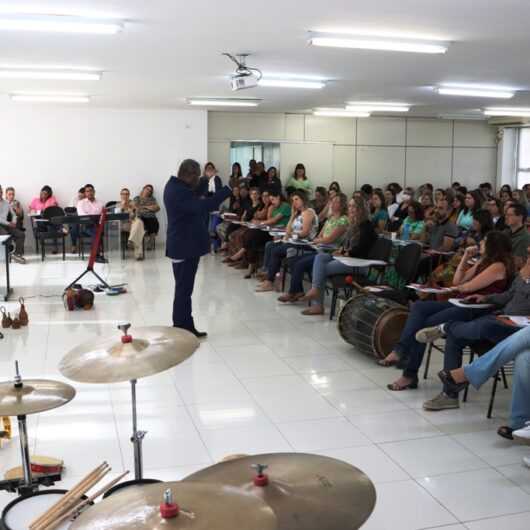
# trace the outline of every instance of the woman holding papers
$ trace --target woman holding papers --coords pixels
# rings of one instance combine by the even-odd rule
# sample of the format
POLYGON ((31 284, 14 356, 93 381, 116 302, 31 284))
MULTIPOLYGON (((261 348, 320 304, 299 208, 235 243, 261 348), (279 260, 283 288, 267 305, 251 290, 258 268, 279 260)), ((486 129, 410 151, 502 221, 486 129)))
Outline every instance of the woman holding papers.
MULTIPOLYGON (((465 321, 472 320, 491 310, 486 308, 480 309, 474 308, 458 307, 449 302, 420 301, 414 303, 400 338, 393 350, 385 359, 378 363, 383 366, 391 366, 397 364, 400 359, 406 359, 404 371, 401 377, 387 387, 391 390, 397 391, 418 388, 418 372, 423 359, 425 345, 416 340, 416 334, 420 329, 441 324, 452 320, 465 321)), ((511 250, 510 238, 502 232, 491 231, 481 245, 481 258, 473 265, 469 265, 469 260, 479 252, 477 247, 467 247, 454 275, 452 291, 457 298, 475 294, 489 294, 503 292, 511 282, 515 270, 511 250)))
POLYGON ((348 214, 350 225, 340 249, 333 254, 320 253, 315 256, 312 266, 312 287, 304 297, 299 299, 305 301, 314 300, 318 303, 301 312, 305 315, 320 315, 324 313, 324 293, 327 276, 352 273, 352 267, 343 264, 339 261, 334 259, 333 255, 366 258, 371 248, 377 239, 377 235, 371 222, 366 204, 362 198, 352 198, 348 206, 348 214))
MULTIPOLYGON (((339 247, 342 243, 349 225, 349 220, 346 214, 348 207, 348 201, 345 194, 340 193, 333 198, 331 205, 331 214, 327 219, 318 236, 313 240, 313 244, 319 252, 329 252, 339 247)), ((279 302, 295 302, 304 296, 303 285, 303 278, 305 273, 311 273, 314 261, 317 254, 312 252, 290 258, 291 279, 289 292, 279 297, 279 302)))

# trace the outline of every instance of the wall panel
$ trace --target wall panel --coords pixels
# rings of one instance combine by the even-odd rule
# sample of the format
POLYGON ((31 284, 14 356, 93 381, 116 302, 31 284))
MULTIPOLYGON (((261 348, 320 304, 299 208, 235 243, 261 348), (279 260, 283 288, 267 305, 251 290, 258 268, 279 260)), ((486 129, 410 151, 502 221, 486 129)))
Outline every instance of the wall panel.
POLYGON ((333 180, 338 181, 342 189, 345 193, 350 194, 356 189, 355 174, 355 147, 353 146, 335 145, 333 149, 333 180))
POLYGON ((496 131, 495 127, 489 126, 486 122, 480 121, 466 121, 454 121, 454 147, 496 147, 496 131))
POLYGON ((446 120, 408 119, 407 122, 407 146, 433 146, 450 147, 452 144, 452 121, 446 120))
POLYGON ((436 188, 444 188, 450 186, 451 178, 451 165, 452 157, 451 148, 408 147, 406 153, 406 176, 405 181, 407 186, 416 187, 429 181, 436 188))
POLYGON ((307 174, 314 186, 323 185, 327 187, 332 179, 333 157, 333 147, 331 144, 319 143, 312 144, 306 143, 281 143, 281 174, 282 182, 286 183, 293 173, 297 163, 301 162, 305 165, 307 174))
POLYGON ((405 145, 405 118, 362 118, 358 119, 357 134, 357 145, 401 146, 405 145))
POLYGON ((496 175, 496 162, 497 152, 495 148, 454 148, 454 160, 453 181, 457 181, 466 186, 471 188, 476 187, 482 182, 488 181, 494 184, 496 175))
POLYGON ((208 135, 209 139, 232 140, 281 140, 285 138, 285 114, 272 113, 268 114, 264 113, 224 112, 208 112, 208 135))
POLYGON ((381 187, 391 182, 395 182, 404 183, 405 158, 405 152, 403 148, 395 147, 359 146, 357 149, 357 188, 366 183, 381 187))
POLYGON ((333 143, 354 145, 355 141, 355 119, 345 118, 323 117, 308 115, 305 120, 305 137, 306 141, 320 141, 333 143))

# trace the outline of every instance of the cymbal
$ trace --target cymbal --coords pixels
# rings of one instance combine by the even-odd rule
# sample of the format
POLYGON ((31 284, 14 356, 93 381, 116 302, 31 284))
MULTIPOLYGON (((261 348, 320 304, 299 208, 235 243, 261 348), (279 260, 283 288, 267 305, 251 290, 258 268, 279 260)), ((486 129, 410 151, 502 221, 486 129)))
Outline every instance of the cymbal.
POLYGON ((115 493, 101 502, 89 508, 70 526, 70 530, 91 530, 95 529, 116 530, 158 530, 165 529, 194 530, 277 530, 277 520, 271 508, 258 498, 220 485, 200 483, 169 482, 129 488, 115 493), (177 517, 170 519, 163 519, 160 513, 160 506, 164 501, 164 494, 167 489, 171 490, 174 502, 178 504, 181 511, 177 517))
POLYGON ((11 381, 0 383, 0 416, 15 416, 33 414, 57 408, 66 404, 73 399, 76 393, 75 389, 71 386, 65 383, 51 380, 37 379, 24 379, 20 388, 15 388, 15 383, 11 381))
POLYGON ((98 338, 84 343, 71 350, 62 360, 59 365, 60 372, 66 377, 75 381, 87 383, 108 383, 123 382, 137 379, 162 372, 179 364, 192 355, 199 346, 199 342, 193 334, 183 329, 161 326, 141 327, 131 329, 132 341, 128 343, 123 343, 119 331, 113 336, 105 338, 98 338))
POLYGON ((278 518, 279 527, 283 530, 331 530, 358 529, 368 519, 374 508, 376 500, 376 491, 370 479, 360 470, 344 462, 324 456, 299 453, 276 453, 251 456, 220 463, 199 471, 187 477, 184 481, 216 483, 232 487, 241 492, 255 494, 271 507, 278 518), (250 466, 263 465, 269 466, 264 472, 268 477, 268 484, 262 487, 253 484, 257 473, 250 466))

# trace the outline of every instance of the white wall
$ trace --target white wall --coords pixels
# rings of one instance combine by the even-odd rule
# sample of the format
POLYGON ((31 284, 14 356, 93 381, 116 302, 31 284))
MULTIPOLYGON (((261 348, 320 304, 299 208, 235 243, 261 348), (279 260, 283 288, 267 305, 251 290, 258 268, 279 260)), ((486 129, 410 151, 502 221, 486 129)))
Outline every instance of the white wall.
POLYGON ((326 185, 337 179, 348 193, 366 183, 380 186, 393 180, 412 187, 429 181, 436 187, 445 187, 455 180, 472 187, 484 181, 495 182, 497 173, 496 129, 482 122, 393 117, 375 117, 366 119, 326 118, 309 115, 224 112, 208 112, 208 156, 219 168, 221 175, 228 175, 230 171, 230 141, 261 140, 281 142, 281 176, 286 180, 298 162, 303 162, 315 185, 326 185))
MULTIPOLYGON (((190 157, 205 163, 207 152, 207 112, 199 110, 135 110, 67 108, 31 106, 10 106, 0 109, 0 183, 5 187, 12 185, 16 188, 18 198, 26 206, 45 183, 51 186, 61 205, 67 205, 82 185, 91 182, 96 188, 96 196, 103 201, 118 200, 121 187, 129 187, 132 194, 137 194, 145 183, 153 184, 157 198, 161 203, 163 187, 182 159, 190 157)), ((165 236, 165 212, 159 215, 162 227, 161 236, 165 236)))

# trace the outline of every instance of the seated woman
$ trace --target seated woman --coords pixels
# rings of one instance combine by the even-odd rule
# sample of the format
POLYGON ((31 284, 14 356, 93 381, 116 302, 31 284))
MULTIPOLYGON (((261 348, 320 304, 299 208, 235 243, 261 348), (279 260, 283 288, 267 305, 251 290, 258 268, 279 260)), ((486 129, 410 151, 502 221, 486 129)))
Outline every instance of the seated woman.
POLYGON ((139 196, 135 197, 134 201, 136 209, 137 216, 143 221, 146 234, 147 234, 147 249, 150 250, 154 249, 155 239, 159 229, 159 223, 155 213, 161 210, 154 195, 154 189, 152 185, 149 184, 144 186, 139 196))
MULTIPOLYGON (((242 241, 242 248, 235 254, 230 257, 227 261, 235 263, 245 258, 253 270, 255 269, 257 262, 259 252, 272 238, 268 232, 257 228, 250 229, 243 234, 242 241)), ((288 224, 291 213, 291 208, 284 200, 282 195, 276 191, 269 192, 270 202, 267 213, 267 217, 262 221, 265 225, 277 228, 285 228, 288 224)))
POLYGON ((424 211, 419 202, 411 201, 408 207, 408 215, 404 220, 398 232, 401 240, 421 240, 423 236, 425 228, 424 217, 424 211))
POLYGON ((384 192, 385 203, 390 221, 393 218, 395 213, 399 207, 399 204, 397 203, 396 196, 393 190, 387 188, 384 192))
POLYGON ((15 197, 15 187, 7 187, 5 191, 5 197, 7 202, 16 216, 16 229, 24 231, 24 211, 22 206, 20 202, 15 197))
POLYGON ((122 222, 121 225, 122 236, 133 248, 135 258, 139 261, 144 259, 143 246, 143 240, 145 233, 144 223, 136 214, 136 207, 134 201, 131 200, 130 195, 130 190, 127 188, 123 188, 120 192, 120 201, 117 205, 117 211, 121 213, 129 213, 129 221, 122 222))
MULTIPOLYGON (((348 227, 349 221, 347 216, 348 206, 348 201, 346 195, 340 193, 334 197, 331 205, 332 211, 319 234, 312 242, 316 245, 323 245, 338 248, 342 243, 348 227)), ((317 254, 313 252, 301 256, 295 257, 290 260, 291 279, 289 291, 278 299, 281 302, 295 302, 304 296, 303 285, 303 277, 306 272, 311 273, 314 261, 317 254)))
MULTIPOLYGON (((269 210, 271 203, 270 196, 268 191, 264 191, 259 197, 258 203, 256 209, 254 207, 246 212, 244 220, 256 224, 264 224, 268 218, 269 210)), ((230 230, 228 236, 228 245, 227 249, 230 256, 237 254, 243 247, 243 236, 250 229, 246 226, 232 224, 235 230, 230 230)), ((230 258, 226 258, 223 262, 231 262, 230 258)), ((253 191, 258 189, 254 187, 251 192, 251 196, 253 195, 253 191)))
POLYGON ((469 231, 473 222, 473 214, 481 208, 482 200, 480 192, 476 190, 468 192, 465 196, 463 209, 460 212, 457 219, 457 225, 459 229, 465 231, 469 231))
MULTIPOLYGON (((388 385, 389 390, 399 391, 418 388, 418 372, 423 359, 425 345, 417 341, 416 333, 421 329, 454 320, 463 321, 469 321, 491 310, 485 309, 475 309, 456 306, 449 302, 433 301, 420 301, 413 304, 400 338, 393 350, 387 357, 377 363, 383 366, 390 366, 398 363, 400 357, 407 358, 406 365, 402 376, 393 383, 388 385)), ((477 247, 467 247, 453 278, 453 296, 460 297, 476 294, 490 294, 504 291, 511 281, 515 270, 511 249, 511 243, 509 237, 502 232, 492 231, 481 244, 481 258, 471 267, 468 262, 478 253, 477 247)))
POLYGON ((286 235, 283 242, 278 243, 271 247, 267 270, 267 278, 256 288, 256 292, 269 292, 274 290, 273 282, 277 274, 280 270, 282 261, 287 255, 288 251, 292 246, 287 241, 292 238, 301 239, 311 241, 316 237, 318 229, 318 217, 313 209, 309 207, 309 203, 307 195, 302 191, 295 191, 292 195, 292 206, 291 217, 287 226, 286 235))
POLYGON ((376 233, 381 234, 384 232, 389 218, 385 203, 384 194, 379 190, 375 190, 371 196, 370 203, 371 219, 376 233))
POLYGON ((302 163, 298 163, 295 168, 294 173, 287 183, 286 188, 287 192, 298 190, 305 192, 309 198, 311 198, 313 187, 311 182, 306 175, 306 171, 305 167, 302 163))
POLYGON ((53 195, 52 187, 46 185, 42 187, 42 188, 38 197, 33 198, 29 206, 29 213, 39 213, 43 212, 47 208, 53 206, 58 206, 58 203, 56 199, 53 195))
POLYGON ((305 315, 320 315, 324 313, 324 297, 326 280, 328 276, 353 273, 352 267, 347 266, 332 257, 336 255, 363 258, 367 258, 368 254, 378 237, 369 218, 369 213, 364 199, 358 197, 350 200, 348 206, 348 218, 350 224, 341 247, 334 254, 317 254, 314 259, 312 271, 312 289, 300 300, 305 301, 314 300, 319 302, 301 313, 305 315))

